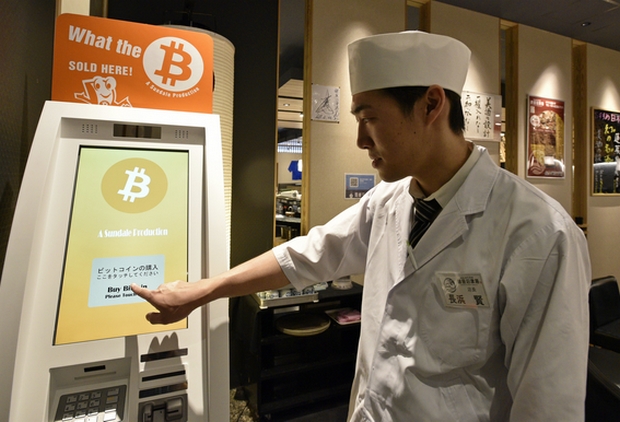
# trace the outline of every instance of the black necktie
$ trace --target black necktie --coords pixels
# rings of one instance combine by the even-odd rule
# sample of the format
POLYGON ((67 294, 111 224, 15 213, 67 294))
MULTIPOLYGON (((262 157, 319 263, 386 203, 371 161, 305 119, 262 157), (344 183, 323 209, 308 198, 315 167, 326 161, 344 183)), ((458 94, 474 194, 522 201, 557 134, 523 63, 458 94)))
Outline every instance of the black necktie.
POLYGON ((413 226, 409 236, 409 243, 413 249, 415 246, 426 231, 434 219, 435 219, 442 209, 439 203, 435 199, 428 201, 415 198, 414 201, 415 212, 413 226))

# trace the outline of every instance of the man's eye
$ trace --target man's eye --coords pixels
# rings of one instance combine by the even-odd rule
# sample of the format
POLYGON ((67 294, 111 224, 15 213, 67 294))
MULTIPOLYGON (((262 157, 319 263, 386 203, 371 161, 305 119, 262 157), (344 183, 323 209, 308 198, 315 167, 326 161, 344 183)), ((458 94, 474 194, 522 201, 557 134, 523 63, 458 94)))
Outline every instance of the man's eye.
POLYGON ((372 121, 374 119, 371 117, 365 117, 357 116, 356 118, 356 122, 360 124, 366 124, 372 121))

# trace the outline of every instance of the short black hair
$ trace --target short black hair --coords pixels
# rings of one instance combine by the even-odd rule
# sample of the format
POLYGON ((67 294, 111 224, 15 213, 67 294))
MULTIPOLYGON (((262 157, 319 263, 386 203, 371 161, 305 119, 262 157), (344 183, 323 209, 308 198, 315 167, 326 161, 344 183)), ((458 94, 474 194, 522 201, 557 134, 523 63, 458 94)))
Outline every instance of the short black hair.
MULTIPOLYGON (((395 100, 398 104, 403 114, 408 115, 412 112, 415 103, 425 94, 429 87, 420 87, 416 86, 412 87, 401 87, 385 88, 381 90, 395 100)), ((464 115, 461 103, 461 97, 453 91, 445 89, 446 96, 450 102, 449 127, 455 134, 459 135, 463 134, 465 127, 464 115)))

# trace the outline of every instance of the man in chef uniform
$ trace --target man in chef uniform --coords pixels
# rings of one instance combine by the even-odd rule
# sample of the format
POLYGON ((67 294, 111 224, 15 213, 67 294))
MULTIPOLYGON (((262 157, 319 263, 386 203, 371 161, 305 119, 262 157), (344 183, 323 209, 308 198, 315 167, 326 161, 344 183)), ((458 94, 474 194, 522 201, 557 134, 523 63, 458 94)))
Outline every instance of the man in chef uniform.
POLYGON ((583 421, 588 347, 587 291, 591 277, 586 238, 559 203, 518 177, 496 166, 485 149, 464 139, 463 115, 459 98, 467 74, 470 52, 463 43, 448 37, 415 31, 373 36, 358 40, 348 46, 352 99, 351 111, 358 123, 357 146, 366 151, 382 181, 358 202, 325 224, 219 276, 194 283, 172 282, 152 291, 133 286, 135 291, 159 310, 146 316, 153 323, 168 323, 184 317, 195 308, 220 297, 230 297, 283 287, 290 282, 300 291, 308 285, 352 274, 364 273, 361 335, 349 415, 351 421, 583 421))

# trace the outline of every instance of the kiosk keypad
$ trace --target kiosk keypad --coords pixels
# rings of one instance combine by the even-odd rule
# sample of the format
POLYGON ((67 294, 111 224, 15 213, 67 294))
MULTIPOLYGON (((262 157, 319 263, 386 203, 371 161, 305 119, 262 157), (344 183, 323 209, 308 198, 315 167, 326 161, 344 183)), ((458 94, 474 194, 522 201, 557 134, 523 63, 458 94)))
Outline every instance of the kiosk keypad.
POLYGON ((109 387, 63 395, 60 399, 55 418, 55 422, 122 422, 123 418, 126 390, 126 385, 118 385, 120 386, 109 387))

